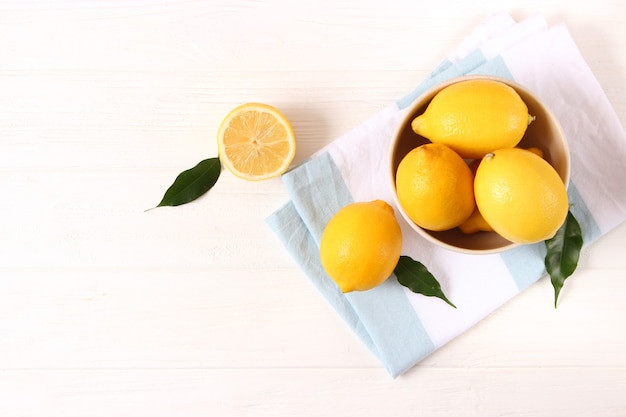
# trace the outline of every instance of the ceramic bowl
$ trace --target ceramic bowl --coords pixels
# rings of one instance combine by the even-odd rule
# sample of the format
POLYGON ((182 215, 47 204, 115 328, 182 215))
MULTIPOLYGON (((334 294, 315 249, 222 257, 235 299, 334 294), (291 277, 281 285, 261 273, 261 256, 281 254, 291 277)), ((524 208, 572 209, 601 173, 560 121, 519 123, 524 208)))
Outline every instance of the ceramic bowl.
POLYGON ((510 249, 519 245, 505 239, 494 232, 480 232, 472 234, 465 234, 457 228, 445 231, 437 232, 426 230, 415 224, 405 212, 398 200, 396 190, 396 173, 398 166, 405 155, 415 148, 430 141, 414 133, 411 128, 411 122, 415 117, 424 112, 431 100, 440 90, 454 83, 471 79, 488 79, 500 81, 514 88, 528 107, 529 113, 535 117, 518 146, 525 148, 534 147, 540 148, 544 152, 544 157, 556 170, 567 187, 569 181, 570 171, 570 159, 569 150, 566 138, 558 121, 542 101, 535 95, 524 87, 507 79, 491 76, 476 75, 459 77, 443 82, 432 87, 419 96, 407 111, 406 115, 399 124, 391 141, 389 156, 389 167, 394 200, 401 215, 412 228, 417 233, 432 243, 448 249, 464 253, 475 254, 484 254, 495 253, 510 249))

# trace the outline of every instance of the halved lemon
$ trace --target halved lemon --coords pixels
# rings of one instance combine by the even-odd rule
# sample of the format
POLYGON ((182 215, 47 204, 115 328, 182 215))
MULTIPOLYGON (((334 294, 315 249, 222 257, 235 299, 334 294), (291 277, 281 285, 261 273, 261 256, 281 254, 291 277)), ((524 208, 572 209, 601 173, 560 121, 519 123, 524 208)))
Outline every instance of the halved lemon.
POLYGON ((296 144, 293 129, 287 118, 277 109, 267 104, 255 103, 246 103, 235 108, 228 114, 222 122, 217 135, 220 160, 234 175, 247 180, 263 180, 281 175, 288 169, 295 156, 296 144))

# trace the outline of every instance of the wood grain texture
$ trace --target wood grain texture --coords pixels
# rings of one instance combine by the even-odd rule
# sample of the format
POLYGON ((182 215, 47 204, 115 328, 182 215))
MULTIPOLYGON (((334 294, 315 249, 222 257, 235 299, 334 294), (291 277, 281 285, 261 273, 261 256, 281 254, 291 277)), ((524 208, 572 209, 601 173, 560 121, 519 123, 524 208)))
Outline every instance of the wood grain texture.
POLYGON ((12 384, 0 384, 3 392, 11 396, 11 401, 0 404, 0 412, 4 415, 39 415, 44 408, 48 416, 77 416, 81 415, 106 416, 125 414, 132 410, 145 415, 195 415, 199 414, 256 416, 279 415, 350 415, 380 416, 389 414, 410 416, 419 413, 431 416, 468 415, 492 416, 565 415, 576 417, 623 415, 624 409, 615 400, 626 388, 622 372, 616 370, 591 368, 584 369, 568 368, 559 370, 536 368, 505 368, 485 370, 443 368, 418 370, 412 382, 381 379, 378 372, 370 369, 338 368, 332 371, 302 368, 298 369, 200 369, 44 371, 5 372, 12 384), (578 395, 571 395, 582 383, 588 388, 578 395), (428 381, 427 386, 420 384, 415 378, 428 381), (36 394, 36 401, 24 392, 36 394))
POLYGON ((551 23, 565 22, 621 120, 626 125, 626 16, 620 1, 520 1, 358 2, 321 0, 314 2, 261 1, 51 0, 0 0, 0 235, 0 416, 333 416, 622 416, 626 415, 626 280, 626 224, 621 225, 584 252, 577 272, 565 283, 558 309, 552 308, 552 286, 545 278, 394 381, 307 280, 266 225, 264 219, 288 199, 281 179, 249 184, 225 172, 209 193, 190 205, 153 209, 178 173, 217 153, 214 133, 226 112, 244 101, 265 101, 280 108, 292 122, 298 139, 297 163, 405 94, 421 81, 471 29, 491 14, 506 9, 518 20, 540 12, 551 23))

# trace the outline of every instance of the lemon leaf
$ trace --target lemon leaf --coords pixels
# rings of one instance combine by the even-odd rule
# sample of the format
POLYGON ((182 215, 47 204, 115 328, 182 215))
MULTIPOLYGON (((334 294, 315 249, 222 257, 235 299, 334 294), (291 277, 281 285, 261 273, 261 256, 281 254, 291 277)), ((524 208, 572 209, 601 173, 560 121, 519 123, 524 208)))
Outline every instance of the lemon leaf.
POLYGON ((583 244, 583 238, 581 229, 579 223, 569 210, 566 219, 562 226, 558 230, 554 237, 545 241, 547 252, 545 259, 545 263, 546 269, 551 279, 551 282, 554 289, 554 307, 556 308, 559 295, 565 281, 576 269, 583 244))
POLYGON ((221 171, 221 164, 218 157, 203 160, 193 167, 180 173, 172 184, 165 193, 161 201, 156 207, 167 206, 176 206, 188 203, 203 195, 213 187, 219 178, 221 171))
POLYGON ((400 256, 399 261, 394 271, 399 283, 409 289, 413 292, 427 296, 434 296, 441 299, 454 308, 456 307, 445 295, 442 290, 440 284, 428 269, 421 263, 408 256, 400 256))

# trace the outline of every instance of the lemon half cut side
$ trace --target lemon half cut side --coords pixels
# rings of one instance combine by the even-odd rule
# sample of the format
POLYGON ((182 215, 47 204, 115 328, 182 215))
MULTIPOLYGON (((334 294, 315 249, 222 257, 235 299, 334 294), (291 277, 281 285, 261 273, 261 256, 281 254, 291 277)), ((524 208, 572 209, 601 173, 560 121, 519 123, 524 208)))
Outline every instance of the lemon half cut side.
POLYGON ((293 129, 288 119, 277 109, 270 105, 259 103, 246 103, 235 108, 229 112, 220 125, 217 136, 219 157, 224 166, 235 175, 243 179, 256 181, 276 177, 286 172, 295 157, 296 143, 293 129))

